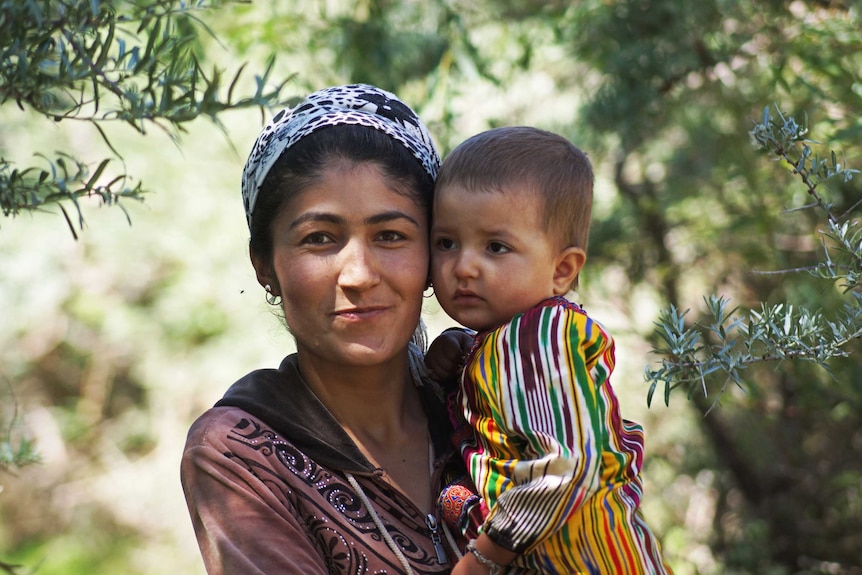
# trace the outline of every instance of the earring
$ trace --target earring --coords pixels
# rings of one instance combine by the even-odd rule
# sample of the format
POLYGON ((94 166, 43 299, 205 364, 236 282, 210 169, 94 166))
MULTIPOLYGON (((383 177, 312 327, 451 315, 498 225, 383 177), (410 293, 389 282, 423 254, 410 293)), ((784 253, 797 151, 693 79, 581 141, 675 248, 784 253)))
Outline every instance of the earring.
POLYGON ((426 289, 430 288, 431 290, 430 294, 427 294, 427 295, 423 293, 423 298, 428 299, 435 296, 434 288, 433 285, 429 283, 428 287, 426 289))
POLYGON ((267 284, 263 287, 265 287, 266 295, 265 297, 268 304, 275 306, 281 304, 281 296, 279 295, 273 294, 271 286, 267 284))

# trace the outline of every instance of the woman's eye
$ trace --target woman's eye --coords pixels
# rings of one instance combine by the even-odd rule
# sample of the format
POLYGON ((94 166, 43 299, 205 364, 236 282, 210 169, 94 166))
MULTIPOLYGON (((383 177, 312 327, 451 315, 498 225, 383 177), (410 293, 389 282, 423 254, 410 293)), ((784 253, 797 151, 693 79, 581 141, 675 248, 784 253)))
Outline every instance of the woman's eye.
POLYGON ((302 240, 301 244, 320 245, 330 243, 333 241, 330 236, 322 232, 317 232, 306 235, 302 240))
POLYGON ((489 251, 494 254, 502 254, 507 253, 511 251, 509 247, 499 242, 491 242, 488 246, 489 251))
POLYGON ((402 233, 395 231, 389 230, 391 231, 385 231, 379 234, 379 239, 386 242, 393 242, 401 240, 405 237, 402 233))

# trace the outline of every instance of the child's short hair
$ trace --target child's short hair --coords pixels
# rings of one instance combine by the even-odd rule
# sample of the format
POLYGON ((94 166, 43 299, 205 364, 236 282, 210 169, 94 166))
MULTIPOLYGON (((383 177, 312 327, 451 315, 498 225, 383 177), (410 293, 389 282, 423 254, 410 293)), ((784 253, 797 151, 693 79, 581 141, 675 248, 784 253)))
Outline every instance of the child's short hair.
POLYGON ((475 135, 459 145, 446 157, 440 170, 435 185, 437 189, 456 184, 473 191, 499 191, 519 186, 543 198, 543 223, 562 248, 577 247, 586 251, 590 224, 594 177, 592 167, 587 155, 565 138, 557 134, 532 127, 515 126, 495 128, 475 135))

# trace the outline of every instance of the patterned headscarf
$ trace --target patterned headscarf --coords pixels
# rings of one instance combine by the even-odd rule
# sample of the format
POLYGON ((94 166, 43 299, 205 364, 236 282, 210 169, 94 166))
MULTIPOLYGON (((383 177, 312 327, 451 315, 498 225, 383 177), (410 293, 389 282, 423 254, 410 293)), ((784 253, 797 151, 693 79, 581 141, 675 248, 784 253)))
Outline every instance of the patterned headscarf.
POLYGON ((304 137, 323 128, 338 125, 355 125, 366 126, 384 133, 403 145, 416 158, 431 177, 435 179, 440 163, 440 158, 427 129, 413 110, 391 93, 370 85, 354 84, 327 88, 312 94, 294 108, 282 110, 272 118, 259 135, 243 170, 242 193, 246 216, 249 226, 260 188, 270 169, 284 152, 304 137))

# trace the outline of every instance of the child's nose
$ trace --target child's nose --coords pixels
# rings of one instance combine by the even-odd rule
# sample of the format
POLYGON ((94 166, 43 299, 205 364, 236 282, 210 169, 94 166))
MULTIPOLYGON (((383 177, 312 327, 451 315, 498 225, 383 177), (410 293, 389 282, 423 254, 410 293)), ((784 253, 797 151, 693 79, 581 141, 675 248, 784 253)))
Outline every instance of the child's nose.
POLYGON ((458 256, 454 268, 454 273, 457 278, 465 278, 476 277, 478 270, 476 258, 472 252, 468 250, 463 250, 458 256))

